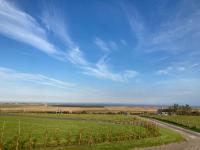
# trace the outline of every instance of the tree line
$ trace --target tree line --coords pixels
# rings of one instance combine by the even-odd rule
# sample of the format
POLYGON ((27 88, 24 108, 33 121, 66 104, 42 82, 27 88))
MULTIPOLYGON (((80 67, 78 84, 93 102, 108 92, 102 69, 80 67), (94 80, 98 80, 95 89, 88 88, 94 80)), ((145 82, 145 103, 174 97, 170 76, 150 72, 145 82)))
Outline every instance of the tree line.
POLYGON ((192 107, 190 105, 186 104, 184 105, 174 104, 170 106, 167 107, 169 108, 162 109, 158 109, 158 112, 159 114, 166 113, 170 115, 170 114, 185 115, 200 115, 200 112, 196 110, 196 111, 192 109, 192 107))

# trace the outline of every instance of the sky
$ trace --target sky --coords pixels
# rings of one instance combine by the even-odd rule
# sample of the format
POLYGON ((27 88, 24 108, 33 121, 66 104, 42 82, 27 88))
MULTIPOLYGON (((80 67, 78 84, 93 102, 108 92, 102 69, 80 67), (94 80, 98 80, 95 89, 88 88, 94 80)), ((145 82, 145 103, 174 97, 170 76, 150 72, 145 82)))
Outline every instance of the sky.
POLYGON ((118 0, 25 0, 0 0, 0 102, 40 102, 44 103, 48 102, 57 103, 116 103, 149 104, 156 105, 177 103, 181 104, 200 105, 200 0, 194 0, 118 0))

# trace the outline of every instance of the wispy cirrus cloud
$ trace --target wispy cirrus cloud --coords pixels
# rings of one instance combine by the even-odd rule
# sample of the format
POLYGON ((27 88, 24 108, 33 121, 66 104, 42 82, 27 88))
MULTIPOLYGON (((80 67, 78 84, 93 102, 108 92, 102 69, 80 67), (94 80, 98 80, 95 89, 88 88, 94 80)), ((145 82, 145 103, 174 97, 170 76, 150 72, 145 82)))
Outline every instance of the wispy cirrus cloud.
MULTIPOLYGON (((145 52, 155 52, 162 51, 166 52, 170 54, 176 54, 185 51, 190 53, 194 52, 199 51, 199 47, 200 45, 198 40, 200 37, 200 30, 199 26, 200 20, 200 11, 199 7, 200 5, 199 1, 195 0, 187 1, 188 0, 183 0, 176 4, 176 9, 169 14, 170 17, 163 17, 162 21, 157 24, 157 28, 153 30, 148 27, 146 22, 143 19, 145 18, 141 14, 137 9, 137 8, 130 4, 123 3, 122 7, 124 8, 124 11, 130 26, 133 32, 137 39, 137 45, 136 49, 141 50, 145 52)), ((162 14, 165 10, 162 4, 162 14)))
POLYGON ((111 52, 109 51, 114 50, 118 49, 118 46, 116 42, 114 41, 109 41, 107 42, 102 39, 98 37, 96 37, 94 41, 94 45, 95 43, 102 51, 107 52, 111 52))
POLYGON ((155 72, 157 73, 154 74, 159 75, 178 75, 176 74, 181 73, 189 69, 189 68, 184 67, 186 66, 172 66, 174 67, 170 66, 168 67, 167 67, 163 69, 161 69, 155 72))
MULTIPOLYGON (((131 4, 126 2, 126 1, 122 3, 121 2, 121 7, 124 13, 126 18, 127 18, 129 24, 132 31, 136 37, 138 41, 137 40, 138 45, 136 46, 139 46, 140 42, 144 40, 146 29, 145 24, 142 17, 136 7, 135 7, 131 4)), ((127 43, 122 40, 122 43, 126 44, 127 43)))
MULTIPOLYGON (((96 88, 93 85, 92 87, 86 86, 82 87, 81 85, 77 86, 76 84, 70 82, 66 82, 61 80, 58 80, 54 78, 40 74, 36 74, 18 71, 10 68, 0 67, 0 85, 1 83, 0 92, 0 96, 1 94, 0 101, 3 102, 7 101, 20 102, 56 102, 70 102, 94 102, 94 99, 99 102, 106 102, 107 99, 113 99, 117 98, 109 94, 108 90, 104 90, 96 88)), ((132 72, 127 71, 128 76, 132 74, 132 72)), ((119 96, 119 102, 122 98, 125 101, 126 97, 121 98, 120 100, 119 96)))
POLYGON ((77 48, 75 49, 71 49, 68 53, 68 58, 71 62, 72 63, 76 65, 77 67, 82 69, 82 73, 88 75, 96 77, 102 79, 109 79, 115 81, 121 81, 119 82, 127 81, 132 78, 134 78, 139 74, 137 71, 133 70, 126 70, 123 72, 117 72, 117 73, 110 71, 110 69, 108 65, 105 60, 106 59, 106 55, 99 59, 97 63, 93 64, 88 61, 85 57, 81 50, 77 48))
MULTIPOLYGON (((87 60, 83 51, 79 47, 71 38, 67 30, 67 26, 61 12, 60 14, 57 9, 52 6, 47 7, 43 10, 42 17, 42 23, 44 24, 45 28, 34 18, 32 16, 16 6, 12 3, 4 0, 0 0, 0 34, 12 39, 28 44, 36 48, 41 51, 42 51, 51 56, 63 60, 67 60, 79 68, 85 74, 93 76, 100 78, 109 79, 115 81, 122 81, 136 76, 129 76, 126 70, 124 73, 115 73, 111 71, 105 61, 100 60, 95 64, 91 63, 87 60), (49 41, 48 36, 52 33, 66 46, 66 50, 61 50, 55 45, 49 41)), ((99 46, 103 49, 107 51, 111 48, 113 49, 117 48, 117 44, 113 41, 110 41, 109 44, 105 43, 100 39, 96 39, 99 46)))
POLYGON ((72 48, 76 48, 76 46, 74 42, 71 39, 67 30, 67 27, 65 17, 62 11, 53 6, 54 5, 49 4, 48 6, 48 4, 44 6, 42 13, 42 19, 41 17, 42 22, 45 26, 49 33, 50 32, 51 32, 59 38, 65 45, 66 46, 70 49, 72 48))
POLYGON ((83 52, 77 47, 78 48, 74 48, 68 51, 67 56, 67 58, 69 61, 77 66, 83 67, 86 66, 90 65, 90 64, 86 59, 83 52))
POLYGON ((131 70, 126 70, 123 72, 118 73, 114 73, 110 71, 108 66, 106 62, 105 61, 105 57, 102 57, 95 65, 94 67, 90 66, 86 66, 84 70, 84 74, 86 74, 98 77, 104 79, 110 79, 114 81, 119 81, 124 82, 122 81, 127 81, 131 78, 135 78, 139 73, 137 71, 131 70))
POLYGON ((109 44, 110 44, 110 48, 114 50, 118 49, 118 46, 116 42, 114 41, 110 41, 109 44))
POLYGON ((17 82, 22 82, 35 84, 39 85, 50 86, 60 88, 70 88, 74 86, 76 85, 73 83, 69 83, 59 80, 49 77, 45 76, 41 74, 36 74, 20 72, 14 70, 9 68, 1 67, 0 68, 0 81, 17 82))
MULTIPOLYGON (((200 46, 198 39, 200 39, 200 27, 198 26, 200 23, 200 2, 197 0, 192 0, 190 1, 186 0, 182 0, 177 2, 170 11, 167 2, 164 1, 163 0, 159 15, 156 10, 151 14, 158 17, 154 23, 156 22, 156 27, 149 26, 149 23, 144 19, 150 16, 143 16, 146 14, 140 12, 135 6, 130 3, 123 2, 121 6, 126 17, 133 35, 136 39, 136 43, 134 49, 136 51, 141 52, 146 55, 153 56, 151 59, 153 60, 155 64, 162 63, 168 66, 155 71, 153 74, 156 75, 161 75, 173 77, 180 77, 192 75, 197 75, 199 71, 198 65, 193 64, 198 64, 199 60, 200 52, 199 48, 200 46), (186 64, 177 64, 180 62, 185 62, 188 61, 186 64), (160 61, 155 61, 155 58, 159 60, 160 61), (165 14, 163 16, 160 14, 165 14)), ((154 6, 156 9, 160 9, 160 5, 158 6, 154 6)))
MULTIPOLYGON (((87 75, 96 77, 102 79, 107 79, 115 81, 121 81, 119 82, 127 81, 132 78, 136 77, 138 74, 138 72, 133 70, 126 70, 123 72, 118 72, 116 73, 111 71, 107 64, 105 60, 106 56, 107 55, 105 55, 99 59, 96 63, 93 63, 89 62, 84 53, 75 42, 72 41, 67 31, 65 30, 60 32, 61 29, 66 29, 66 27, 65 22, 61 19, 57 19, 60 18, 59 13, 58 15, 56 11, 53 11, 53 14, 51 14, 51 9, 50 11, 46 10, 44 18, 45 22, 45 24, 47 24, 49 29, 51 30, 56 34, 64 41, 65 39, 62 38, 67 37, 66 39, 67 39, 66 43, 69 49, 66 53, 65 58, 82 70, 82 73, 87 75), (52 16, 54 15, 56 19, 54 20, 52 16), (56 25, 55 26, 54 21, 56 21, 56 25), (47 16, 51 16, 51 17, 48 18, 47 16)), ((117 45, 114 41, 110 41, 109 43, 104 42, 101 38, 96 38, 95 43, 103 50, 109 53, 110 49, 115 49, 118 47, 117 45)), ((52 9, 55 10, 57 9, 52 9)))
POLYGON ((169 75, 173 69, 173 67, 169 66, 171 67, 164 68, 166 69, 161 69, 157 71, 156 70, 156 75, 169 75))
POLYGON ((171 63, 171 66, 168 66, 164 68, 160 69, 155 72, 155 75, 174 75, 172 76, 181 75, 179 74, 183 75, 184 72, 184 76, 185 75, 193 73, 198 72, 199 68, 200 69, 199 65, 200 66, 198 63, 193 63, 189 61, 185 61, 183 62, 179 62, 171 63))
POLYGON ((82 87, 81 85, 77 86, 77 84, 60 80, 47 76, 41 74, 37 74, 18 71, 13 69, 4 67, 0 67, 0 96, 1 94, 0 101, 3 102, 7 102, 5 101, 14 102, 66 102, 81 102, 85 101, 89 102, 93 102, 94 99, 98 99, 103 100, 106 93, 106 91, 100 90, 96 88, 87 86, 82 87))
POLYGON ((199 8, 200 4, 199 1, 194 0, 190 1, 185 0, 180 3, 175 13, 171 14, 174 17, 168 18, 165 22, 161 23, 160 28, 154 35, 153 33, 150 41, 149 39, 151 48, 149 51, 165 51, 169 52, 174 53, 185 51, 199 51, 199 47, 200 45, 197 39, 199 39, 200 37, 200 29, 198 25, 200 22, 200 12, 199 8))
POLYGON ((28 44, 48 54, 59 54, 59 52, 54 45, 49 42, 48 41, 45 31, 32 16, 23 11, 18 8, 13 4, 10 2, 4 0, 0 0, 0 34, 1 34, 8 37, 9 38, 28 44))
POLYGON ((109 51, 110 51, 109 45, 101 39, 97 37, 96 37, 94 41, 94 42, 98 47, 104 51, 108 52, 109 51))

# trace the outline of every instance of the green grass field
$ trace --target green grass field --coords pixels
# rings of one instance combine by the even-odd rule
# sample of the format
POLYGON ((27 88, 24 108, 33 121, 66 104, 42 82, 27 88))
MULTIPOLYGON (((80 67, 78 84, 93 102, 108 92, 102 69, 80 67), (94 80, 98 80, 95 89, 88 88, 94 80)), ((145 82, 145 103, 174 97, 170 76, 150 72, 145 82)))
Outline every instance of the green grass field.
POLYGON ((131 116, 119 115, 97 115, 87 114, 83 115, 79 114, 73 115, 38 114, 17 114, 1 114, 0 119, 0 125, 1 131, 0 138, 0 146, 5 150, 9 150, 18 148, 20 150, 26 150, 35 149, 40 150, 44 149, 53 150, 60 150, 71 149, 75 150, 80 149, 93 149, 97 150, 108 149, 117 149, 126 150, 131 149, 135 147, 142 147, 163 144, 183 140, 183 138, 178 134, 166 129, 160 129, 155 125, 131 116))
POLYGON ((150 116, 152 117, 160 120, 163 121, 170 123, 186 128, 190 129, 194 131, 200 132, 200 116, 194 116, 178 115, 165 116, 161 115, 152 115, 154 116, 150 116))
POLYGON ((8 114, 14 115, 27 116, 40 117, 47 117, 56 118, 54 117, 62 119, 63 118, 85 120, 89 120, 106 121, 112 122, 115 121, 127 121, 134 118, 135 117, 131 117, 127 115, 128 116, 116 114, 115 115, 103 114, 59 114, 43 113, 10 113, 8 114))

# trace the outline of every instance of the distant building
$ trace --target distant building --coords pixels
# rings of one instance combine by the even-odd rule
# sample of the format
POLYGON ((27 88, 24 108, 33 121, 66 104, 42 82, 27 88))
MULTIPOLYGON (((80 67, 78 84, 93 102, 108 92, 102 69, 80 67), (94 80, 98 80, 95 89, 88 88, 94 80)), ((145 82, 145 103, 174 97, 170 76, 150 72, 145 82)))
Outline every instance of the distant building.
POLYGON ((162 108, 157 110, 157 114, 162 115, 169 115, 169 109, 164 109, 162 108))

